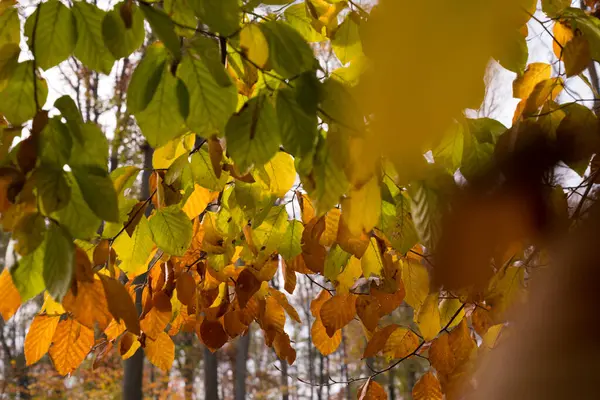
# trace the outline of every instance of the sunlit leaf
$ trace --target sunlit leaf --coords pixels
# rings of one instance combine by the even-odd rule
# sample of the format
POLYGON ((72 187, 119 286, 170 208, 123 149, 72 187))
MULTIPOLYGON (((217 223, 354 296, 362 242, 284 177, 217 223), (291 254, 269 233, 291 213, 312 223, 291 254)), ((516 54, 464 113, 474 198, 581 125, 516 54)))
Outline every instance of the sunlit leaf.
POLYGON ((60 322, 56 328, 52 341, 52 345, 48 352, 55 368, 60 375, 66 375, 71 373, 77 369, 91 349, 94 344, 94 331, 80 324, 74 320, 69 318, 60 322))
POLYGON ((86 66, 91 69, 99 71, 107 75, 109 74, 115 61, 113 56, 104 44, 104 40, 102 34, 102 23, 107 13, 91 3, 81 2, 75 2, 71 9, 75 18, 77 29, 77 40, 74 51, 75 56, 86 66))
POLYGON ((24 352, 27 366, 34 364, 42 358, 48 351, 52 342, 53 337, 60 319, 58 316, 50 316, 41 314, 34 317, 27 333, 24 344, 24 352))
POLYGON ((426 372, 417 382, 412 390, 412 396, 414 400, 442 400, 443 396, 440 383, 432 372, 426 372))
POLYGON ((170 370, 174 360, 175 354, 175 345, 169 335, 162 331, 157 337, 156 340, 148 339, 146 342, 145 353, 151 363, 160 369, 166 372, 170 370))

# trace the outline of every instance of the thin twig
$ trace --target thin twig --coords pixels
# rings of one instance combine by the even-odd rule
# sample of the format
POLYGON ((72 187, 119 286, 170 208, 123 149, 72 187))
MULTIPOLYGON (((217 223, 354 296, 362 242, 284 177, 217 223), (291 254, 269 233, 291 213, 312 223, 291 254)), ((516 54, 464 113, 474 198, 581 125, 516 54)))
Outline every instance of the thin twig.
POLYGON ((36 14, 33 27, 31 41, 31 46, 33 57, 32 64, 33 84, 34 98, 36 109, 36 111, 40 110, 40 106, 39 101, 37 89, 37 74, 36 49, 35 45, 36 39, 36 34, 39 18, 42 3, 40 2, 36 7, 36 14))

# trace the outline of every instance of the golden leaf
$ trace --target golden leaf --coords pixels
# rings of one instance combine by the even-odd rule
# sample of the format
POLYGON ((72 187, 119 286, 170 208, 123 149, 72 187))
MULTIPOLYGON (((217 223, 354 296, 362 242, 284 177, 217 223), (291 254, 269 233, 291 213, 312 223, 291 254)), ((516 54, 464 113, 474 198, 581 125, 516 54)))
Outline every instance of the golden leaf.
POLYGON ((104 330, 109 324, 113 317, 109 311, 107 300, 102 282, 99 279, 92 282, 77 282, 77 295, 73 294, 73 289, 69 290, 63 300, 62 304, 66 311, 71 312, 78 321, 89 329, 94 329, 94 323, 97 322, 101 330, 104 330))
POLYGON ((405 302, 416 310, 419 309, 429 294, 429 274, 426 268, 420 263, 408 261, 402 261, 402 269, 401 274, 406 293, 405 302))
POLYGON ((334 244, 337 237, 339 221, 341 216, 341 210, 337 208, 333 208, 325 214, 325 229, 320 239, 319 243, 323 246, 330 247, 334 244))
POLYGON ((452 350, 449 343, 449 334, 444 332, 432 342, 429 351, 429 359, 431 366, 437 370, 439 374, 448 375, 454 371, 456 365, 456 361, 452 350))
POLYGON ((291 268, 282 258, 282 273, 284 281, 284 288, 289 294, 293 294, 296 286, 297 280, 296 273, 293 268, 291 268))
POLYGON ((313 220, 316 215, 314 207, 310 199, 307 194, 298 191, 296 192, 302 215, 302 221, 306 224, 313 220))
POLYGON ((347 226, 344 215, 342 215, 340 219, 337 238, 336 240, 339 246, 345 251, 352 254, 357 258, 362 258, 366 251, 370 243, 369 238, 365 233, 360 234, 359 236, 355 236, 351 234, 347 226))
POLYGON ((260 28, 257 24, 246 24, 240 33, 240 46, 245 53, 249 60, 260 67, 264 67, 268 61, 269 55, 269 47, 266 39, 260 28))
POLYGON ((141 345, 139 341, 136 336, 129 332, 126 332, 121 338, 119 342, 119 349, 122 359, 125 360, 129 358, 134 355, 137 350, 141 345))
POLYGON ((116 339, 118 337, 124 332, 125 332, 126 328, 124 321, 122 319, 119 323, 117 320, 113 319, 109 324, 107 328, 104 331, 105 335, 107 336, 107 340, 111 341, 116 339))
POLYGON ((266 331, 269 330, 273 330, 279 332, 284 332, 284 327, 286 318, 284 309, 274 297, 270 296, 265 299, 265 304, 264 309, 260 309, 259 321, 261 328, 266 331))
POLYGON ((35 316, 30 326, 25 339, 24 346, 24 352, 27 366, 34 364, 42 358, 47 352, 51 345, 53 336, 59 322, 60 317, 56 316, 51 317, 46 315, 41 314, 35 316))
POLYGON ((370 379, 368 379, 366 383, 360 386, 357 393, 357 400, 385 400, 388 398, 385 389, 378 383, 370 379))
POLYGON ((324 217, 314 219, 306 224, 305 228, 302 234, 301 249, 302 247, 302 255, 307 267, 314 273, 324 273, 324 264, 327 253, 325 247, 320 244, 320 239, 325 230, 326 226, 324 217))
POLYGON ((392 324, 377 330, 368 342, 362 357, 363 359, 371 357, 377 354, 382 351, 390 335, 397 329, 401 327, 396 324, 392 324))
POLYGON ((522 76, 517 77, 513 83, 513 97, 523 99, 527 99, 533 91, 537 84, 542 81, 550 78, 551 72, 551 65, 544 63, 530 63, 522 76))
POLYGON ((263 166, 269 179, 268 185, 269 191, 278 197, 284 197, 286 194, 292 187, 295 181, 297 175, 294 164, 294 159, 290 154, 282 152, 277 152, 273 158, 263 166))
POLYGON ((301 323, 301 320, 298 313, 294 307, 290 304, 285 294, 273 288, 269 288, 269 292, 277 301, 284 309, 289 316, 296 322, 301 323))
POLYGON ((553 42, 553 49, 554 53, 558 59, 563 59, 563 50, 566 45, 574 36, 572 29, 565 24, 559 21, 555 21, 553 29, 553 35, 555 39, 553 42))
POLYGON ((439 307, 439 293, 433 293, 426 298, 423 304, 419 309, 414 318, 415 322, 418 324, 421 334, 426 341, 429 341, 435 338, 441 329, 441 325, 439 307))
POLYGON ((65 313, 63 306, 52 298, 48 293, 49 292, 44 292, 44 302, 41 309, 41 312, 45 312, 46 314, 53 315, 59 315, 65 313))
POLYGON ((160 333, 164 331, 165 328, 171 319, 172 315, 172 305, 169 297, 162 291, 161 292, 155 293, 152 299, 152 307, 140 322, 140 327, 149 338, 157 338, 160 333))
POLYGON ((371 295, 378 299, 380 306, 381 306, 380 311, 381 316, 391 314, 395 309, 401 305, 405 297, 405 291, 404 286, 400 280, 397 290, 393 293, 389 293, 379 289, 378 287, 373 284, 370 289, 371 295))
POLYGON ((69 318, 59 322, 52 339, 52 345, 49 350, 49 354, 56 369, 59 374, 64 376, 76 370, 78 366, 82 363, 94 344, 94 331, 79 323, 78 321, 69 318))
POLYGON ((126 288, 119 282, 115 279, 105 276, 101 276, 102 283, 104 287, 109 310, 113 317, 118 321, 122 319, 125 323, 127 330, 136 335, 140 335, 140 324, 136 307, 126 288))
POLYGON ((356 295, 350 293, 343 295, 339 295, 334 296, 325 302, 322 306, 319 314, 327 333, 331 337, 337 331, 341 329, 352 321, 356 313, 356 295))
POLYGON ((337 287, 336 287, 338 294, 347 294, 355 283, 357 279, 361 277, 362 271, 361 261, 352 255, 341 273, 336 278, 337 283, 337 287))
POLYGON ((320 317, 320 311, 323 304, 332 297, 331 293, 326 290, 323 289, 319 294, 319 295, 312 300, 310 305, 311 313, 315 318, 319 319, 320 317))
POLYGON ((465 313, 463 308, 461 308, 462 304, 459 299, 450 299, 446 298, 441 301, 439 305, 441 326, 445 327, 450 324, 447 328, 449 329, 454 327, 460 323, 464 317, 465 313))
POLYGON ((230 338, 234 338, 238 336, 247 331, 248 326, 243 323, 240 318, 239 315, 241 311, 236 309, 231 309, 224 315, 223 322, 224 330, 230 338))
POLYGON ((342 210, 345 215, 344 219, 347 223, 348 229, 352 235, 357 236, 364 232, 369 232, 379 221, 381 210, 381 190, 377 176, 373 176, 370 180, 359 189, 352 189, 347 196, 342 202, 342 210))
POLYGON ((13 282, 9 269, 5 267, 0 275, 0 313, 5 321, 7 321, 11 318, 21 305, 21 298, 19 293, 13 282))
POLYGON ((402 358, 406 357, 416 350, 419 345, 419 339, 417 335, 409 329, 401 327, 399 327, 392 332, 385 344, 383 351, 383 355, 390 358, 402 358))
POLYGON ((381 305, 376 297, 369 295, 363 295, 357 297, 356 302, 356 312, 358 316, 367 330, 372 332, 376 329, 380 318, 381 305))
POLYGON ((477 306, 471 315, 472 326, 479 336, 483 337, 491 326, 494 325, 492 318, 489 312, 485 309, 477 306))
POLYGON ((322 322, 320 318, 317 318, 313 323, 311 329, 311 334, 313 343, 323 356, 326 356, 333 353, 339 346, 341 342, 342 338, 342 332, 343 331, 339 330, 335 332, 332 337, 328 336, 322 322))
POLYGON ((361 259, 361 264, 364 276, 366 279, 372 275, 380 276, 383 269, 383 261, 381 251, 377 239, 372 237, 369 244, 361 259))
POLYGON ((170 370, 174 360, 175 352, 175 346, 172 340, 167 333, 162 332, 157 336, 156 340, 147 339, 146 342, 145 353, 151 363, 163 371, 166 372, 170 370))
POLYGON ((456 360, 457 365, 461 365, 469 360, 473 352, 477 347, 475 341, 470 335, 470 331, 467 325, 466 319, 463 319, 459 325, 449 333, 449 343, 456 360))
POLYGON ((217 192, 211 192, 210 190, 196 184, 194 186, 194 190, 188 198, 185 203, 182 209, 191 220, 197 217, 205 210, 209 203, 213 201, 217 198, 218 194, 217 192))
POLYGON ((433 373, 429 371, 420 378, 415 385, 412 391, 412 395, 414 400, 442 400, 443 398, 441 387, 440 383, 433 373))
POLYGON ((278 357, 282 360, 286 360, 289 365, 293 364, 296 358, 296 351, 291 347, 289 335, 285 333, 277 332, 273 341, 273 347, 278 357))

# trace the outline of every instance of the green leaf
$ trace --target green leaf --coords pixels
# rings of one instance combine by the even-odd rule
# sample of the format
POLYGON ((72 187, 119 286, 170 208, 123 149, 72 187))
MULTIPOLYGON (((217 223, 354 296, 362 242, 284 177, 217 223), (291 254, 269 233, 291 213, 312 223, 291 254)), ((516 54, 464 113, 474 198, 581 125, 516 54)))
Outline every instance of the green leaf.
POLYGON ((39 139, 38 150, 38 157, 42 163, 50 165, 61 169, 68 162, 71 155, 72 141, 71 134, 67 126, 61 122, 59 117, 52 117, 42 131, 39 139))
POLYGON ((316 114, 309 114, 297 103, 294 91, 288 88, 277 90, 276 103, 277 121, 279 125, 279 130, 284 148, 294 156, 303 156, 309 153, 313 149, 317 135, 317 118, 316 114))
POLYGON ((83 139, 82 126, 84 122, 82 117, 73 99, 69 95, 64 95, 55 101, 54 106, 61 112, 62 116, 66 119, 66 123, 73 136, 78 140, 82 141, 83 139))
POLYGON ((46 288, 43 275, 46 246, 46 238, 37 248, 35 251, 23 257, 11 268, 10 272, 14 283, 21 297, 21 302, 23 303, 36 296, 46 288))
POLYGON ((553 17, 558 15, 565 9, 571 6, 572 0, 542 0, 542 11, 549 16, 553 17))
POLYGON ((481 143, 488 143, 495 144, 498 139, 507 129, 504 125, 496 120, 488 118, 481 118, 477 119, 467 119, 468 133, 465 129, 463 132, 466 136, 470 133, 473 136, 481 143))
MULTIPOLYGON (((20 125, 36 116, 37 109, 34 94, 33 71, 33 61, 25 61, 17 65, 13 71, 8 83, 2 92, 0 92, 0 112, 14 125, 20 125)), ((40 107, 44 105, 48 94, 48 88, 45 80, 38 78, 36 83, 37 95, 40 107)))
POLYGON ((185 116, 182 115, 182 100, 178 92, 181 90, 186 90, 181 81, 173 76, 167 68, 163 68, 161 80, 152 99, 146 108, 135 115, 136 119, 141 130, 150 145, 155 148, 159 147, 167 143, 171 140, 185 133, 185 116))
POLYGON ((18 253, 24 256, 35 251, 44 240, 46 228, 45 219, 39 212, 34 213, 28 213, 21 217, 15 226, 12 233, 12 239, 18 242, 18 253))
POLYGON ((71 286, 71 280, 73 275, 74 265, 74 245, 72 239, 66 231, 61 227, 55 224, 51 224, 46 235, 46 240, 44 256, 43 277, 48 292, 56 301, 61 301, 71 286))
POLYGON ((440 199, 438 193, 424 181, 413 182, 409 188, 411 200, 411 214, 413 219, 414 225, 423 245, 430 249, 434 249, 440 236, 441 224, 441 216, 439 203, 440 199))
POLYGON ((304 229, 302 222, 296 220, 288 221, 286 230, 280 243, 277 250, 279 254, 283 257, 286 262, 290 261, 294 258, 301 253, 301 240, 304 229))
POLYGON ((200 21, 208 25, 211 30, 217 32, 223 36, 227 36, 231 35, 238 30, 240 23, 240 8, 238 0, 222 0, 218 1, 210 0, 190 0, 190 5, 194 10, 200 21))
POLYGON ((561 18, 567 19, 571 24, 573 30, 579 29, 583 33, 584 37, 588 40, 592 58, 598 62, 600 59, 600 20, 593 16, 589 15, 581 9, 573 8, 566 8, 561 13, 561 18))
POLYGON ((284 78, 288 79, 296 76, 306 71, 312 70, 315 65, 315 61, 313 52, 310 46, 296 30, 290 26, 282 22, 276 21, 270 21, 260 25, 269 45, 269 60, 274 70, 284 78))
POLYGON ((5 89, 15 69, 18 65, 18 60, 20 52, 21 51, 18 44, 10 43, 1 48, 0 49, 0 92, 5 89))
POLYGON ((176 60, 181 60, 181 50, 179 38, 175 32, 175 25, 171 19, 164 11, 154 7, 145 3, 141 3, 140 8, 151 27, 154 34, 164 43, 165 47, 169 50, 176 60))
POLYGON ((435 162, 446 168, 449 172, 453 173, 460 167, 463 157, 464 135, 463 125, 454 122, 451 127, 442 138, 440 142, 433 150, 433 155, 435 162))
POLYGON ((20 40, 20 22, 17 7, 10 7, 0 14, 0 48, 1 48, 8 44, 19 44, 20 40))
POLYGON ((144 19, 143 15, 135 4, 131 4, 132 26, 127 28, 120 12, 121 7, 126 3, 122 2, 115 5, 112 10, 107 13, 102 22, 102 33, 105 45, 116 59, 127 57, 142 46, 145 36, 144 23, 144 19))
POLYGON ((228 179, 228 174, 223 171, 220 177, 217 177, 212 166, 208 149, 207 151, 204 146, 191 156, 191 169, 194 182, 201 186, 214 191, 222 191, 228 179))
POLYGON ((494 58, 506 69, 521 75, 524 73, 527 62, 529 56, 526 38, 519 30, 515 30, 509 34, 511 35, 503 42, 504 47, 500 48, 494 58))
POLYGON ((221 86, 228 86, 233 85, 231 77, 227 71, 221 57, 221 52, 218 41, 214 39, 198 35, 191 39, 187 43, 187 50, 190 54, 192 58, 201 60, 209 71, 216 82, 221 86))
POLYGON ((38 198, 45 213, 48 214, 66 207, 70 198, 71 191, 67 181, 66 181, 62 167, 55 167, 48 165, 40 165, 33 173, 32 178, 35 183, 38 198))
POLYGON ((324 273, 325 278, 332 281, 336 280, 338 276, 351 257, 351 254, 345 251, 336 244, 330 249, 325 260, 324 273))
POLYGON ((383 200, 382 207, 380 228, 384 233, 396 251, 405 254, 418 242, 419 238, 410 215, 410 208, 409 201, 402 195, 400 195, 397 206, 383 200))
POLYGON ((75 55, 84 65, 93 70, 99 71, 108 75, 111 70, 115 60, 113 56, 105 45, 102 33, 102 23, 107 13, 91 3, 83 2, 73 2, 72 11, 76 21, 77 31, 77 41, 74 52, 75 55))
POLYGON ((325 119, 343 126, 351 130, 355 133, 359 131, 364 126, 363 116, 354 95, 346 85, 334 79, 329 78, 322 84, 322 95, 320 112, 324 115, 325 119))
POLYGON ((157 210, 156 214, 150 219, 149 224, 153 240, 159 248, 168 254, 176 256, 183 256, 190 245, 192 238, 192 225, 190 219, 178 206, 175 205, 157 210))
POLYGON ((134 114, 138 113, 146 109, 152 100, 161 82, 167 58, 167 53, 163 43, 157 42, 148 47, 144 56, 134 71, 127 92, 127 105, 128 111, 134 114))
POLYGON ((86 167, 92 167, 96 169, 107 170, 108 158, 108 143, 106 138, 98 126, 91 122, 89 122, 80 126, 82 140, 74 140, 69 162, 70 168, 86 167))
POLYGON ((252 235, 255 245, 262 256, 261 258, 265 259, 277 249, 286 231, 288 215, 285 206, 277 206, 270 209, 266 217, 258 227, 252 231, 252 235))
MULTIPOLYGON (((204 137, 209 137, 214 134, 220 135, 224 133, 227 122, 236 109, 237 103, 237 90, 228 77, 221 78, 221 83, 217 82, 204 60, 200 58, 202 54, 196 51, 189 51, 183 58, 178 70, 178 76, 184 83, 189 93, 190 103, 189 114, 186 121, 189 128, 198 135, 204 137), (229 85, 223 86, 224 80, 229 80, 229 85)), ((221 65, 220 69, 223 74, 224 70, 221 65)))
POLYGON ((359 26, 355 21, 356 17, 353 17, 352 14, 348 14, 344 20, 335 31, 331 40, 332 47, 336 55, 342 64, 346 64, 356 59, 362 55, 362 45, 359 33, 359 26))
POLYGON ((101 221, 89 207, 84 199, 80 189, 72 174, 67 173, 67 180, 70 185, 71 196, 66 207, 56 212, 52 213, 52 217, 58 221, 73 237, 80 239, 91 239, 96 233, 101 221))
POLYGON ((70 10, 58 0, 50 0, 42 4, 27 18, 24 29, 25 35, 29 38, 28 43, 30 50, 34 41, 35 48, 32 51, 35 57, 37 65, 44 69, 48 69, 67 59, 73 51, 76 43, 77 35, 74 18, 70 10), (37 25, 35 28, 35 42, 33 38, 34 27, 37 19, 37 25))
POLYGON ((154 246, 152 239, 152 233, 150 229, 148 220, 143 216, 137 225, 131 237, 126 233, 120 234, 114 242, 113 246, 121 262, 118 267, 126 273, 143 272, 147 266, 146 264, 154 246))
POLYGON ((82 195, 89 207, 97 216, 106 221, 114 222, 118 221, 119 213, 117 196, 111 178, 105 170, 97 168, 91 168, 79 167, 72 170, 73 174, 81 190, 82 195))
POLYGON ((480 143, 475 140, 471 139, 465 141, 462 164, 460 170, 463 176, 468 180, 470 180, 482 175, 492 166, 494 155, 494 146, 489 143, 480 143))
POLYGON ((175 27, 175 31, 178 35, 186 37, 191 37, 195 35, 195 28, 198 23, 190 4, 190 0, 164 0, 164 9, 174 23, 175 27))
POLYGON ((268 97, 263 95, 250 99, 242 108, 239 113, 232 116, 226 126, 226 132, 227 146, 229 154, 241 171, 245 171, 253 165, 257 166, 261 166, 270 160, 278 150, 280 142, 279 133, 276 124, 276 118, 275 111, 268 97))
POLYGON ((321 42, 326 38, 313 28, 311 24, 311 18, 307 13, 305 3, 299 3, 286 8, 284 14, 285 19, 290 25, 292 27, 301 34, 304 39, 309 42, 321 42))

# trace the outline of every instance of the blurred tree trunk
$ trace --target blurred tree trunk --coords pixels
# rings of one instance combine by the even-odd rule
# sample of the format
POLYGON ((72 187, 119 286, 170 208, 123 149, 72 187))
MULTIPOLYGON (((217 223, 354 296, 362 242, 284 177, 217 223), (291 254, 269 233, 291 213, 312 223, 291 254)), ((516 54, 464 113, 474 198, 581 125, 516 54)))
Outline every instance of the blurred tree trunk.
POLYGON ((389 400, 396 400, 395 389, 395 376, 394 371, 393 369, 388 372, 388 384, 389 400))
POLYGON ((321 354, 319 354, 319 385, 317 389, 317 396, 318 400, 323 400, 323 385, 325 381, 324 366, 324 356, 321 354))
POLYGON ((217 358, 216 353, 212 353, 205 345, 204 348, 204 376, 205 400, 219 400, 218 389, 218 362, 217 358))
MULTIPOLYGON (((142 391, 143 379, 144 353, 142 348, 139 348, 134 355, 125 361, 124 367, 123 386, 123 399, 132 400, 143 400, 143 395, 142 391)), ((141 198, 146 199, 150 196, 149 182, 149 177, 151 172, 152 164, 153 149, 148 143, 143 144, 144 160, 144 170, 142 176, 141 198)), ((141 291, 137 291, 136 300, 136 307, 140 315, 142 310, 141 297, 141 291)), ((151 210, 149 206, 146 211, 147 215, 151 210)))
POLYGON ((238 339, 236 347, 235 370, 235 400, 242 400, 246 399, 246 388, 247 366, 247 361, 249 353, 250 343, 250 327, 248 327, 248 332, 243 336, 238 339))
POLYGON ((289 400, 289 392, 288 371, 288 365, 286 360, 278 360, 280 361, 281 373, 281 378, 282 396, 282 400, 289 400))

